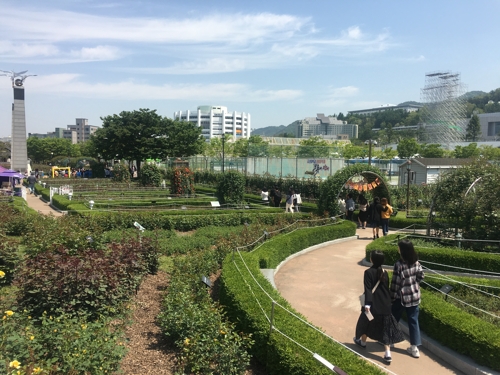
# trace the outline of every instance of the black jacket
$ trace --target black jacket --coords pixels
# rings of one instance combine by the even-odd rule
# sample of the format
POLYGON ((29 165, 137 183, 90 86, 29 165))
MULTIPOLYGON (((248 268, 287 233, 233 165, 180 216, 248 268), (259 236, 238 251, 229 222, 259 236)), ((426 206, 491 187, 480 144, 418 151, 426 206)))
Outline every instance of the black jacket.
POLYGON ((371 306, 370 310, 373 315, 386 315, 391 314, 391 298, 389 288, 389 280, 387 272, 384 271, 382 279, 373 295, 372 290, 378 281, 377 274, 377 269, 373 266, 364 272, 365 305, 369 305, 371 306))

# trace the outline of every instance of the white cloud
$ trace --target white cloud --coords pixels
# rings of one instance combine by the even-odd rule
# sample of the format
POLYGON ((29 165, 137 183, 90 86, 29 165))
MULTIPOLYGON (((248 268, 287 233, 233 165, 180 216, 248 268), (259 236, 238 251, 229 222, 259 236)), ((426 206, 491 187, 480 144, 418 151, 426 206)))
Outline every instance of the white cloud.
POLYGON ((55 46, 51 44, 40 43, 14 43, 10 41, 0 41, 0 56, 5 59, 5 58, 14 57, 14 56, 22 58, 35 57, 40 56, 47 57, 56 55, 59 53, 59 49, 55 46))
POLYGON ((115 60, 121 57, 120 51, 117 47, 109 46, 104 46, 100 45, 95 47, 83 47, 79 50, 73 50, 70 52, 70 56, 75 59, 81 61, 94 61, 115 60))
POLYGON ((85 61, 115 60, 124 56, 123 51, 133 51, 134 57, 143 60, 150 56, 155 58, 146 61, 137 71, 149 72, 147 65, 153 66, 159 56, 175 56, 180 62, 155 70, 167 74, 189 74, 231 72, 250 69, 277 68, 307 61, 318 56, 358 56, 363 53, 386 50, 390 45, 387 30, 375 35, 365 34, 358 25, 339 31, 337 38, 324 35, 324 30, 317 29, 310 18, 285 14, 261 13, 218 13, 195 16, 189 15, 170 17, 125 17, 97 15, 50 9, 36 10, 32 8, 12 7, 4 6, 0 15, 0 39, 5 40, 11 52, 8 56, 10 61, 24 57, 44 57, 46 63, 67 63, 85 61), (29 46, 24 53, 12 47, 21 43, 29 46), (97 46, 89 47, 94 42, 97 46))
POLYGON ((87 83, 81 80, 81 76, 74 74, 55 74, 46 76, 40 76, 30 82, 29 89, 35 93, 52 94, 85 98, 96 98, 126 100, 135 100, 139 98, 143 100, 177 100, 181 99, 211 101, 209 100, 254 102, 292 100, 300 98, 303 93, 299 90, 255 90, 248 85, 233 83, 197 84, 174 84, 154 85, 129 80, 115 83, 87 83))

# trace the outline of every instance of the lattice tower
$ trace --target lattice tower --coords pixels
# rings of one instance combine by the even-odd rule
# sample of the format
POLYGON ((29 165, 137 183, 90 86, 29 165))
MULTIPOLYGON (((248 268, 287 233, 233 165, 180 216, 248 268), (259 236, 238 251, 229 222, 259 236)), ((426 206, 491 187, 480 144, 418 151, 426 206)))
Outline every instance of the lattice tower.
POLYGON ((466 101, 463 95, 465 92, 465 87, 461 82, 460 73, 453 73, 449 71, 443 71, 426 74, 425 86, 421 91, 421 99, 424 104, 422 112, 422 119, 425 125, 425 132, 428 138, 427 140, 433 143, 447 144, 451 142, 456 142, 463 141, 465 137, 467 123, 466 114, 466 101))

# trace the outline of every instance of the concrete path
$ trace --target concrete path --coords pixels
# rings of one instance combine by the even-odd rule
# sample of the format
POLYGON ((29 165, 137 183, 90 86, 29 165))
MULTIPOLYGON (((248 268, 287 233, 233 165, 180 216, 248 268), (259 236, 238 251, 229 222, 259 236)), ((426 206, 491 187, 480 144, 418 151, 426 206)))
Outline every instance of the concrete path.
POLYGON ((27 188, 26 191, 26 200, 29 207, 35 210, 44 215, 49 215, 60 216, 64 215, 62 213, 58 211, 53 209, 49 204, 42 201, 39 197, 34 194, 29 194, 29 192, 27 188))
POLYGON ((372 229, 357 229, 359 238, 323 247, 293 258, 281 266, 274 277, 274 281, 279 292, 298 311, 305 316, 315 325, 322 328, 327 334, 364 356, 398 375, 444 374, 465 374, 442 360, 425 348, 420 347, 421 358, 415 359, 406 353, 406 348, 410 345, 407 341, 397 344, 392 350, 392 365, 386 365, 382 358, 384 353, 384 346, 369 340, 366 349, 359 348, 353 342, 356 323, 360 313, 359 296, 363 291, 363 274, 366 268, 361 263, 365 255, 365 247, 372 239, 372 229))

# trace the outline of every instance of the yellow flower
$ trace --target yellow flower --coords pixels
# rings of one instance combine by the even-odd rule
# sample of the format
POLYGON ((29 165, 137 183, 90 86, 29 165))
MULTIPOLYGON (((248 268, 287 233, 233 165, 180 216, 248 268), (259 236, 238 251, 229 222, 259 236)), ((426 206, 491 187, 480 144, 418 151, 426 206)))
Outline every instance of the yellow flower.
POLYGON ((227 333, 225 331, 221 330, 220 329, 220 334, 224 335, 227 333))
POLYGON ((30 336, 30 340, 34 340, 34 336, 32 336, 34 335, 30 336))
POLYGON ((21 364, 19 361, 15 360, 9 363, 9 367, 12 368, 19 369, 21 364))
POLYGON ((184 341, 184 343, 186 346, 189 345, 190 341, 189 338, 186 338, 184 341))
POLYGON ((57 329, 54 329, 53 332, 57 332, 57 329))
POLYGON ((7 316, 11 316, 15 313, 14 312, 10 310, 6 310, 8 311, 5 311, 5 313, 7 316))
POLYGON ((87 327, 87 325, 83 324, 81 324, 82 331, 83 329, 84 331, 87 327))
POLYGON ((4 278, 5 276, 5 272, 4 272, 0 270, 0 278, 4 278))
POLYGON ((38 374, 42 372, 42 369, 39 367, 37 367, 33 369, 33 374, 38 374))

